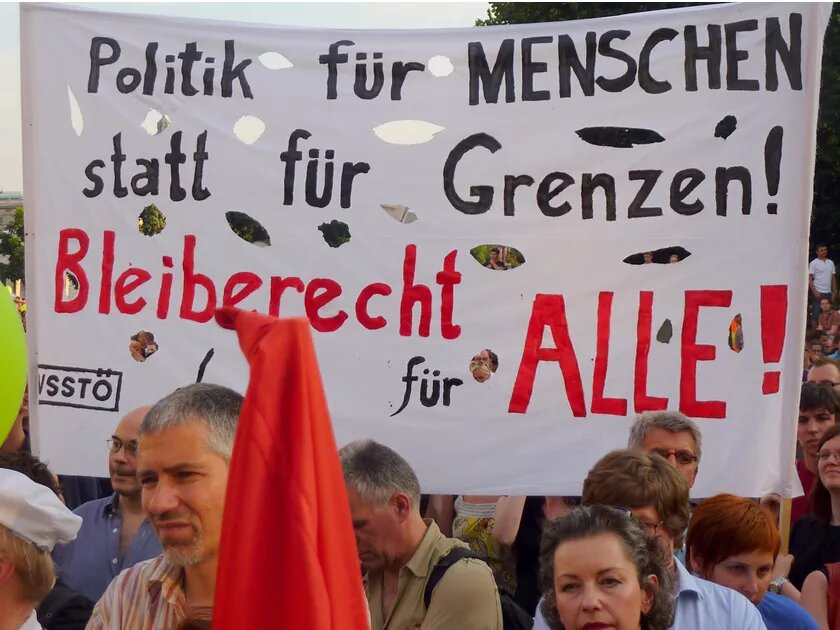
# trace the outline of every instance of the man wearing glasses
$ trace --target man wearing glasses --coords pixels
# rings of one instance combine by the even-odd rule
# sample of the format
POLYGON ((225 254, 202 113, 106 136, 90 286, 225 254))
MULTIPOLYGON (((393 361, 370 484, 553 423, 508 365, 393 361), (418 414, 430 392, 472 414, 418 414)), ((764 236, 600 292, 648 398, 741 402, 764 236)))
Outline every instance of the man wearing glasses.
POLYGON ((648 454, 658 454, 670 462, 686 481, 690 489, 694 485, 699 467, 702 437, 697 424, 678 411, 655 411, 640 414, 631 428, 628 443, 628 448, 642 451, 648 454))
POLYGON ((75 541, 66 545, 57 545, 52 557, 59 569, 59 573, 69 587, 95 602, 99 600, 109 584, 121 571, 137 563, 161 555, 161 546, 142 509, 141 500, 141 487, 136 477, 136 461, 139 427, 150 407, 142 407, 132 411, 121 420, 110 439, 106 441, 109 451, 109 473, 114 492, 113 496, 88 502, 77 508, 74 513, 83 518, 83 524, 75 541))
MULTIPOLYGON (((689 489, 693 487, 698 473, 702 439, 698 425, 679 411, 666 410, 647 412, 639 414, 630 430, 628 441, 628 449, 641 451, 649 455, 659 455, 668 461, 686 481, 689 489)), ((685 563, 685 549, 683 543, 674 552, 680 562, 685 563)))

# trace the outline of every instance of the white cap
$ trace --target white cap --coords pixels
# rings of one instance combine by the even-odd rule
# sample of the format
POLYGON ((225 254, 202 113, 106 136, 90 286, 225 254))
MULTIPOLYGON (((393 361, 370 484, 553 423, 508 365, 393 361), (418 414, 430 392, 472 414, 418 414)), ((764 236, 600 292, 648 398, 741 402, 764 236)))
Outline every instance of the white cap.
POLYGON ((52 490, 32 480, 24 474, 8 469, 0 469, 0 525, 4 526, 22 538, 31 542, 44 551, 51 551, 56 543, 66 543, 75 539, 82 523, 82 518, 74 514, 64 505, 52 490))

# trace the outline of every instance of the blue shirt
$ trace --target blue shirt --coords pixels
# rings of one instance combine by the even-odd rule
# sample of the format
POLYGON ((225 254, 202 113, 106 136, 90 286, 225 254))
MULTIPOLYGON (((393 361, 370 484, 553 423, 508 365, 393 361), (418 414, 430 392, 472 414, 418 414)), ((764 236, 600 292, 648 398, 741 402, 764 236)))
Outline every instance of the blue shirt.
POLYGON ((679 549, 675 549, 674 554, 675 558, 677 559, 679 563, 685 566, 686 560, 686 549, 685 544, 679 549))
POLYGON ((811 615, 797 603, 786 597, 775 593, 767 592, 759 604, 758 609, 762 616, 768 630, 818 630, 818 625, 811 615))
POLYGON ((56 545, 52 555, 61 576, 69 588, 83 595, 94 602, 98 601, 112 580, 122 571, 142 561, 154 558, 162 553, 160 544, 148 520, 144 520, 131 542, 125 557, 120 557, 120 535, 122 521, 118 506, 118 495, 114 494, 110 497, 87 502, 73 511, 84 520, 75 540, 65 545, 56 545))
POLYGON ((755 605, 735 590, 704 580, 693 575, 679 562, 675 562, 677 576, 676 591, 676 614, 672 629, 677 630, 707 630, 711 629, 754 630, 766 630, 766 627, 755 605))
MULTIPOLYGON (((680 562, 675 561, 677 583, 675 583, 676 613, 671 630, 767 630, 757 609, 751 602, 736 591, 693 576, 680 562)), ((534 630, 549 630, 547 623, 541 613, 538 605, 535 621, 534 630)))

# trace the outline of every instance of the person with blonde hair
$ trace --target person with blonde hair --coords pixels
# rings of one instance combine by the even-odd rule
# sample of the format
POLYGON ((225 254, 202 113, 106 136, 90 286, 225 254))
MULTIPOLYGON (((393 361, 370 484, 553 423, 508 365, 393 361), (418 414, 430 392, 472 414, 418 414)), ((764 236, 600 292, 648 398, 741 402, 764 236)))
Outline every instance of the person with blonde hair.
POLYGON ((57 542, 69 542, 75 537, 81 525, 81 519, 70 511, 51 490, 33 481, 23 474, 9 469, 0 469, 0 630, 40 630, 34 609, 52 589, 56 579, 55 570, 50 553, 57 542))

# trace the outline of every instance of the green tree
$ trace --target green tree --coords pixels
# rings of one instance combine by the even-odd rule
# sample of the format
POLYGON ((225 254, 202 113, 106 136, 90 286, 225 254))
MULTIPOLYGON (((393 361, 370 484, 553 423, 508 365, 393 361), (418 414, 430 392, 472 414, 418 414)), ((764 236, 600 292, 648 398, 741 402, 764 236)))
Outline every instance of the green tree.
POLYGON ((24 213, 22 205, 15 208, 14 218, 11 223, 0 231, 0 256, 8 257, 8 263, 0 263, 0 278, 13 281, 24 278, 25 273, 24 266, 24 213))
POLYGON ((840 253, 840 214, 836 211, 840 205, 840 190, 836 184, 840 179, 840 14, 836 5, 832 11, 824 43, 819 114, 817 124, 817 148, 815 168, 814 193, 811 220, 811 243, 825 242, 830 248, 830 255, 835 259, 840 253))
MULTIPOLYGON (((840 257, 840 212, 836 211, 840 205, 840 188, 837 184, 840 179, 840 13, 835 5, 831 14, 824 42, 821 79, 820 105, 817 126, 817 146, 813 200, 811 210, 811 243, 826 242, 834 259, 840 257)), ((614 3, 587 3, 491 2, 486 19, 476 21, 477 26, 529 23, 593 18, 663 9, 670 9, 709 3, 624 2, 614 3)), ((786 136, 785 142, 797 140, 786 136)))
POLYGON ((709 3, 647 2, 587 3, 577 2, 550 3, 532 2, 490 2, 487 19, 475 21, 477 26, 530 23, 595 18, 654 10, 678 8, 709 3))

